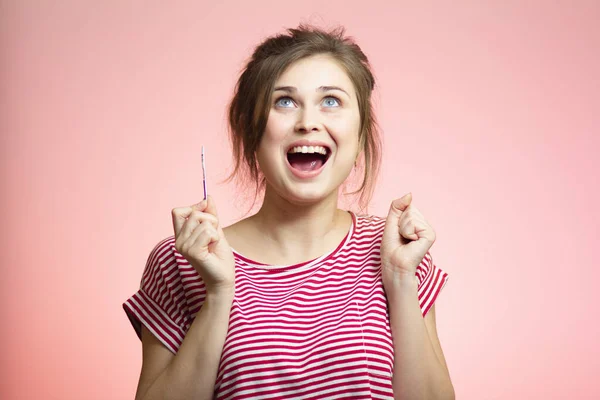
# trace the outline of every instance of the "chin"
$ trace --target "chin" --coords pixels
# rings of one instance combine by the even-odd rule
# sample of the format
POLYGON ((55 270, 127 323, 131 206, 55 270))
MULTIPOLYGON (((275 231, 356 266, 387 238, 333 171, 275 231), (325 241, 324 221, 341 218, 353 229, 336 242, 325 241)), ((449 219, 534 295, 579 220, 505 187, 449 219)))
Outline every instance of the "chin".
POLYGON ((319 203, 330 199, 337 196, 339 185, 336 185, 333 189, 329 187, 325 188, 324 185, 318 185, 321 187, 297 187, 300 185, 292 183, 292 186, 283 188, 283 193, 280 192, 280 195, 292 204, 303 205, 310 205, 319 203))
POLYGON ((329 161, 318 175, 313 177, 299 177, 291 170, 290 165, 278 165, 270 170, 279 172, 267 177, 267 190, 292 204, 301 205, 310 205, 329 200, 333 197, 337 197, 338 192, 341 185, 350 174, 354 163, 334 163, 341 160, 327 160, 329 161))

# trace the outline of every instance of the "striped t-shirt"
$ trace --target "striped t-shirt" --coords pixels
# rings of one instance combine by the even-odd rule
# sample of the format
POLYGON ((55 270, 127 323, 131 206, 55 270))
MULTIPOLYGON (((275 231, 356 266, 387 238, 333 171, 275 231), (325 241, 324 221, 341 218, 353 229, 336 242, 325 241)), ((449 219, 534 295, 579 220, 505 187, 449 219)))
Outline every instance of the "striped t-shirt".
MULTIPOLYGON (((335 250, 312 261, 286 266, 270 266, 248 259, 235 251, 235 294, 231 308, 229 326, 219 366, 214 395, 215 399, 393 399, 392 379, 394 351, 386 298, 381 277, 380 246, 385 220, 381 217, 352 214, 352 228, 335 250)), ((205 287, 196 271, 175 248, 175 238, 171 236, 158 243, 150 253, 141 281, 141 288, 122 305, 140 338, 142 322, 173 354, 177 352, 205 298, 205 287)), ((417 268, 418 296, 422 314, 426 314, 449 278, 447 273, 435 266, 429 251, 417 268)))

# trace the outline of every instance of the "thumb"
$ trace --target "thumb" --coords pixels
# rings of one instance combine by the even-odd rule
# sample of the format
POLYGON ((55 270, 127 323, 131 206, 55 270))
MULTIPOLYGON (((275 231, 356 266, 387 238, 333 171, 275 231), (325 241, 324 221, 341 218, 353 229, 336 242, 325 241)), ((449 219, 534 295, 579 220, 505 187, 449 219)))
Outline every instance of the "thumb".
POLYGON ((192 205, 190 211, 189 209, 189 213, 191 213, 191 211, 196 210, 214 215, 216 217, 218 217, 215 202, 211 195, 207 195, 207 199, 203 200, 196 204, 192 205))
POLYGON ((215 201, 211 195, 208 195, 207 198, 207 204, 205 209, 204 212, 214 215, 217 219, 218 217, 218 215, 215 201))
POLYGON ((218 216, 214 199, 211 195, 208 195, 206 199, 192 206, 191 205, 191 209, 196 210, 212 215, 217 219, 215 228, 220 235, 223 235, 221 224, 219 223, 218 216))
POLYGON ((406 210, 411 203, 412 201, 412 193, 410 192, 402 197, 393 201, 391 207, 397 210, 401 213, 406 210))
POLYGON ((403 212, 407 209, 410 204, 412 200, 412 193, 409 193, 398 199, 392 201, 386 220, 383 236, 384 241, 389 241, 400 242, 400 234, 399 223, 403 212))
POLYGON ((216 203, 214 199, 211 195, 208 195, 206 201, 206 207, 203 211, 206 213, 213 215, 217 220, 217 224, 216 228, 218 233, 220 237, 224 236, 223 230, 218 218, 217 208, 216 207, 216 203))

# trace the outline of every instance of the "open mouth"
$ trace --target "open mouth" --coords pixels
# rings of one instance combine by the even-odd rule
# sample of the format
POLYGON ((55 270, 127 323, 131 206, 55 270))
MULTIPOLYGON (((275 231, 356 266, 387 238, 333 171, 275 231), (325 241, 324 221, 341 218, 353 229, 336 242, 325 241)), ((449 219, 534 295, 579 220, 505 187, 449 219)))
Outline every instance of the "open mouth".
POLYGON ((332 152, 329 148, 322 146, 297 146, 289 149, 287 155, 288 162, 293 169, 300 171, 315 171, 320 169, 327 161, 332 152))

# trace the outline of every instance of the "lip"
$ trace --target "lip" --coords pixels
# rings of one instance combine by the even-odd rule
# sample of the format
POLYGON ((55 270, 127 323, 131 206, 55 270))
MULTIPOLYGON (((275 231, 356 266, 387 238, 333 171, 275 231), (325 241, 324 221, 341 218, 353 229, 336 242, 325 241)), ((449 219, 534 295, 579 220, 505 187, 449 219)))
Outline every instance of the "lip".
POLYGON ((324 169, 331 155, 332 150, 330 146, 324 142, 320 141, 313 141, 304 139, 293 142, 289 145, 286 150, 285 155, 286 164, 294 176, 300 179, 309 179, 318 176, 324 169), (325 162, 319 169, 310 171, 302 171, 294 169, 289 162, 287 158, 287 154, 292 148, 299 146, 321 146, 327 149, 328 156, 325 162))

